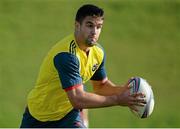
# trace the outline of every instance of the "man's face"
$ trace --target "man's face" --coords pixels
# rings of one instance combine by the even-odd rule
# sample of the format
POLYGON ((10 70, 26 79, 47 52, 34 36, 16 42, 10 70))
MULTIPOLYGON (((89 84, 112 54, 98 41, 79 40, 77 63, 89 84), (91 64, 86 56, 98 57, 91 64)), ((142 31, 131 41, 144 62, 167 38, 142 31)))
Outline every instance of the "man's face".
POLYGON ((86 44, 87 47, 90 47, 96 44, 97 41, 101 32, 102 27, 103 23, 103 21, 102 17, 90 16, 86 16, 88 17, 85 17, 81 24, 79 23, 77 23, 79 27, 78 28, 79 33, 82 41, 86 44))

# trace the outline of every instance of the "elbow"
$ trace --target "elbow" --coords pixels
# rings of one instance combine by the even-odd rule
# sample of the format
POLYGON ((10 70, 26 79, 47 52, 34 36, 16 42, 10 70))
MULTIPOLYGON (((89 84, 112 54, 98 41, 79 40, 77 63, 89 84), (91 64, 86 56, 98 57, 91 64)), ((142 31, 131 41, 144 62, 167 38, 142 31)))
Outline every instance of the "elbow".
POLYGON ((77 97, 73 97, 75 98, 71 99, 71 106, 72 104, 73 108, 78 109, 83 109, 84 108, 83 103, 81 99, 77 97))
POLYGON ((83 106, 79 103, 71 103, 73 107, 73 108, 78 109, 83 109, 83 106))
POLYGON ((85 95, 86 97, 84 90, 83 92, 83 87, 78 87, 80 88, 77 88, 73 90, 67 92, 68 97, 71 104, 75 109, 81 109, 85 108, 86 104, 85 105, 86 100, 85 102, 85 95))

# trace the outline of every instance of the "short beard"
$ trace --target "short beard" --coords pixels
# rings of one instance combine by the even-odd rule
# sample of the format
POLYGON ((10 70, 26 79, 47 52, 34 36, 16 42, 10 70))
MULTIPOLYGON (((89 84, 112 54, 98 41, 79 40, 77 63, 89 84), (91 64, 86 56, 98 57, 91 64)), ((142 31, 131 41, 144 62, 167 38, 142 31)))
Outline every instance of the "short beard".
POLYGON ((87 39, 86 39, 85 43, 87 47, 92 47, 98 43, 94 42, 93 42, 87 39))

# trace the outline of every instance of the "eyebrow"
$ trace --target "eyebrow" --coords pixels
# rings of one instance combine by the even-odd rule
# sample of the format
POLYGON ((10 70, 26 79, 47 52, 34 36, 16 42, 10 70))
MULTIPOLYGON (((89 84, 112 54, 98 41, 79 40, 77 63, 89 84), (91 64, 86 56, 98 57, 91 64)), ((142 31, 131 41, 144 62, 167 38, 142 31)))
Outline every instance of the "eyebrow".
POLYGON ((89 21, 87 21, 86 24, 95 24, 93 22, 89 21))
MULTIPOLYGON (((93 22, 89 21, 87 21, 86 24, 95 24, 93 22)), ((101 23, 99 24, 97 25, 104 25, 101 23)))

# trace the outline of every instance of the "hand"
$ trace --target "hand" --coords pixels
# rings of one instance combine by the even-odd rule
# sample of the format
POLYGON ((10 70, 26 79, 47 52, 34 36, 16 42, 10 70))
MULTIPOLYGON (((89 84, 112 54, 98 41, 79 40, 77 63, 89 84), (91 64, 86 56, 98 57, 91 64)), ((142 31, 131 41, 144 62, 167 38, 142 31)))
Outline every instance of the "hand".
POLYGON ((129 95, 133 97, 131 104, 128 106, 131 110, 138 111, 136 107, 139 106, 144 106, 146 103, 145 95, 141 93, 135 93, 131 95, 129 95))
POLYGON ((117 94, 117 96, 118 100, 117 100, 119 105, 123 106, 127 106, 131 109, 137 111, 136 106, 144 106, 146 104, 145 95, 141 93, 130 94, 130 88, 131 88, 129 84, 130 83, 126 83, 123 88, 122 92, 119 94, 117 94))

